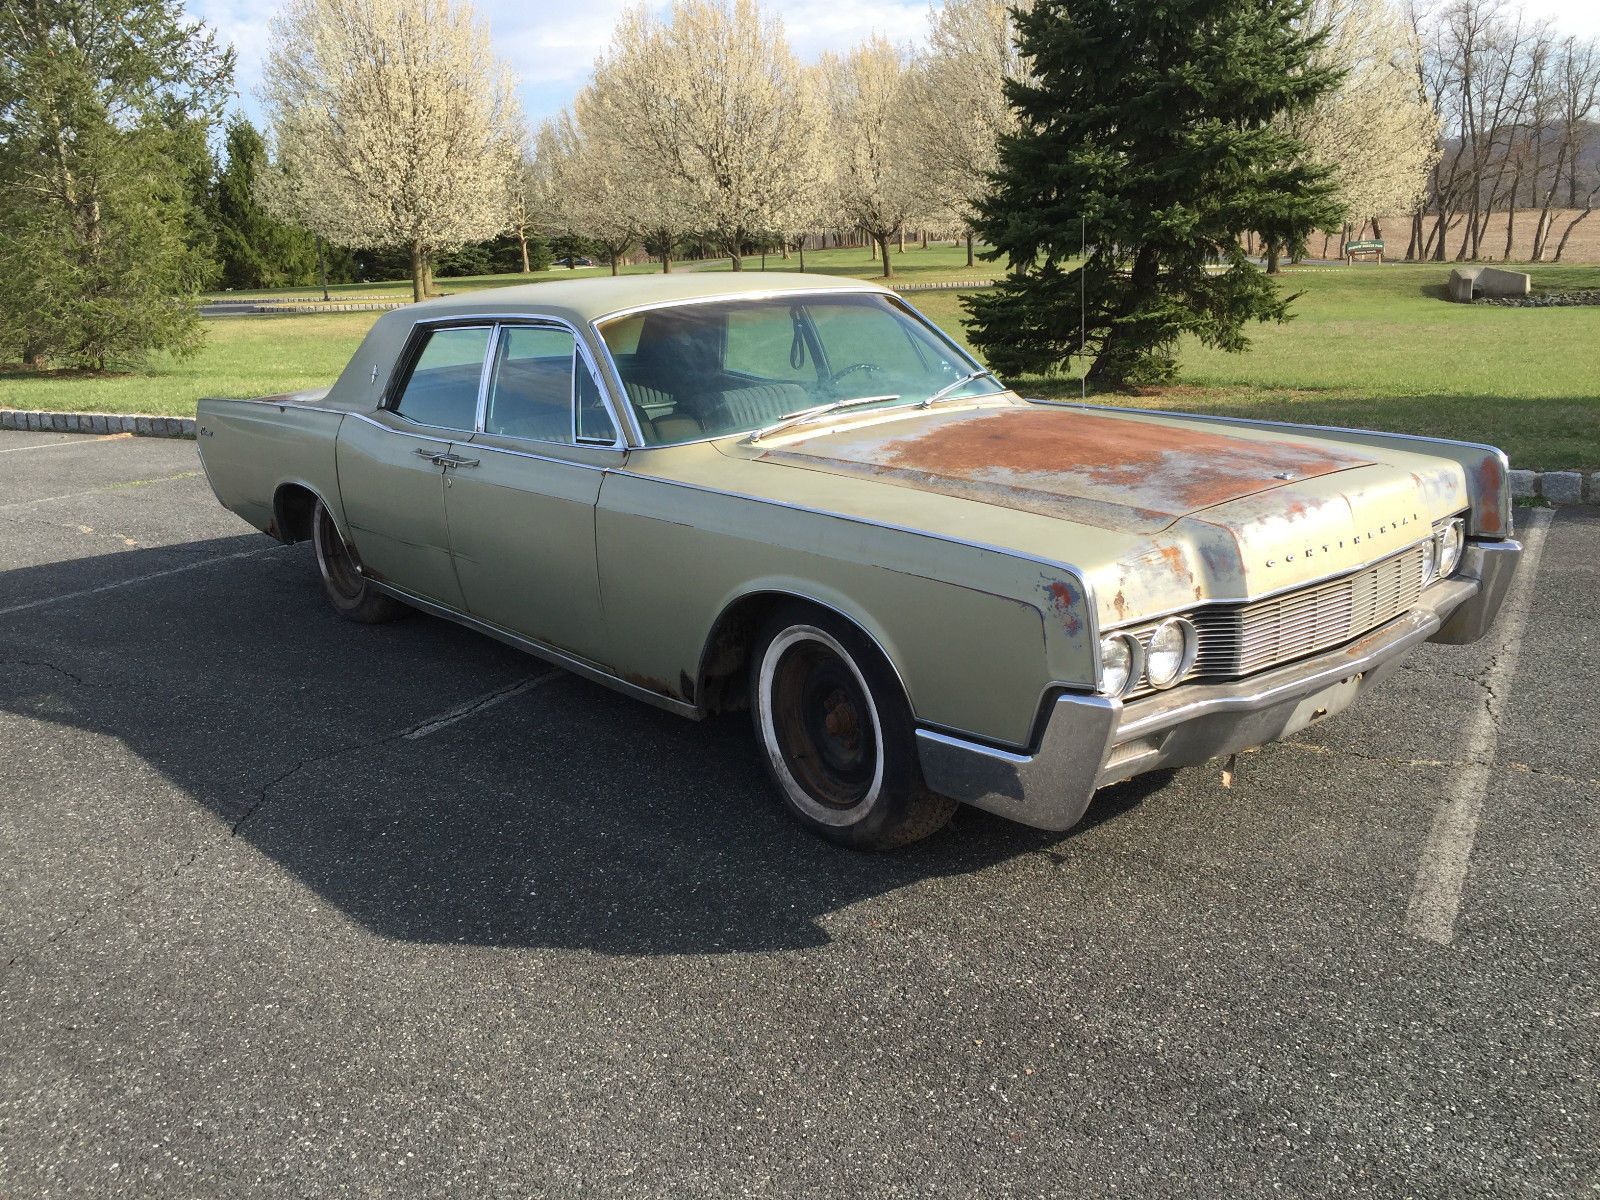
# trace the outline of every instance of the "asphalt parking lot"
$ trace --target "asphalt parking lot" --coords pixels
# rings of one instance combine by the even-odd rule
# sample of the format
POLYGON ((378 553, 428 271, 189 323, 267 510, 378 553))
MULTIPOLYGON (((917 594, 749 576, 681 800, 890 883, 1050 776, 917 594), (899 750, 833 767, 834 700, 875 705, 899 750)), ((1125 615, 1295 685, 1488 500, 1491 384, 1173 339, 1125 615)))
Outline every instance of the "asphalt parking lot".
POLYGON ((1231 790, 1215 766, 1102 792, 1084 825, 1067 835, 1040 834, 970 810, 932 840, 896 856, 855 856, 806 837, 772 804, 743 718, 684 723, 430 617, 365 628, 341 622, 322 601, 308 547, 280 548, 215 505, 189 442, 1 433, 0 451, 0 1196, 1596 1196, 1600 1185, 1600 512, 1568 508, 1524 522, 1540 561, 1491 640, 1469 648, 1427 647, 1357 710, 1298 739, 1242 758, 1231 790))

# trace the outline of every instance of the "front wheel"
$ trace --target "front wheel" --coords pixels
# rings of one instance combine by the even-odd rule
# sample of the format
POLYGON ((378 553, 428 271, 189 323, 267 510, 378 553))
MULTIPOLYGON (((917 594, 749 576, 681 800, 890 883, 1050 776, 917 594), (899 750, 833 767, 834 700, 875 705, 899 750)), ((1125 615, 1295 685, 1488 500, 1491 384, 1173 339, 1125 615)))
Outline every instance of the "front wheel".
POLYGON ((325 593, 331 605, 342 617, 360 623, 378 623, 396 619, 411 612, 405 605, 382 593, 358 570, 355 558, 327 508, 319 498, 313 515, 312 528, 315 554, 325 593))
POLYGON ((950 819, 957 802, 929 791, 922 779, 909 707, 886 660, 860 632, 832 614, 797 606, 776 615, 763 629, 751 661, 752 709, 756 731, 770 773, 789 812, 804 826, 835 842, 858 849, 881 850, 901 846, 934 833, 950 819))

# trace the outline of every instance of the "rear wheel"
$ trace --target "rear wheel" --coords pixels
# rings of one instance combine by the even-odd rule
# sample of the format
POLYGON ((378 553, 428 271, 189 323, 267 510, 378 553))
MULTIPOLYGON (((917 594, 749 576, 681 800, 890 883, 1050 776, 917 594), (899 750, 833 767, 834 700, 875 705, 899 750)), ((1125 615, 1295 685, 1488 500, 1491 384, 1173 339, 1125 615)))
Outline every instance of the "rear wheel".
POLYGON ((921 776, 910 709, 891 670, 875 647, 851 625, 829 613, 796 606, 775 615, 758 638, 751 666, 752 709, 758 740, 786 808, 802 825, 835 842, 860 849, 890 849, 928 836, 948 822, 957 802, 928 791, 921 776))
POLYGON ((378 623, 395 619, 411 611, 405 605, 382 593, 359 571, 354 556, 325 505, 318 499, 312 521, 313 543, 319 571, 328 601, 342 617, 360 623, 378 623))

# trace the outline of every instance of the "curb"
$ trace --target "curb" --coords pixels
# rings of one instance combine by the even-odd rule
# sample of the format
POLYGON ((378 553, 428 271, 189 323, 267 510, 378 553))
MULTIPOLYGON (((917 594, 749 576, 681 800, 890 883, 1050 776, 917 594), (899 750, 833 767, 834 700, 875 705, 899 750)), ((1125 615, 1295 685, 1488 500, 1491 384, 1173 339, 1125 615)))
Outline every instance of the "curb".
POLYGON ((388 311, 408 306, 413 302, 404 301, 342 302, 323 303, 317 302, 293 303, 262 302, 258 303, 232 302, 211 302, 201 306, 201 315, 213 317, 254 315, 297 315, 344 312, 369 312, 388 311))
MULTIPOLYGON (((0 430, 89 434, 125 434, 192 440, 196 438, 196 419, 140 415, 0 409, 0 430)), ((1553 504, 1600 503, 1600 472, 1555 471, 1541 472, 1513 468, 1508 473, 1512 499, 1541 498, 1553 504)), ((921 285, 930 288, 947 285, 921 285)))
POLYGON ((136 436, 195 439, 196 419, 141 415, 0 409, 0 430, 89 434, 131 434, 136 436))
POLYGON ((950 281, 928 282, 911 282, 901 283, 891 280, 887 286, 896 293, 945 290, 977 290, 993 287, 998 282, 993 279, 963 279, 950 281))
POLYGON ((1529 470, 1511 469, 1508 473, 1512 499, 1539 497, 1553 504, 1600 503, 1600 472, 1585 474, 1575 471, 1560 471, 1538 472, 1529 470))

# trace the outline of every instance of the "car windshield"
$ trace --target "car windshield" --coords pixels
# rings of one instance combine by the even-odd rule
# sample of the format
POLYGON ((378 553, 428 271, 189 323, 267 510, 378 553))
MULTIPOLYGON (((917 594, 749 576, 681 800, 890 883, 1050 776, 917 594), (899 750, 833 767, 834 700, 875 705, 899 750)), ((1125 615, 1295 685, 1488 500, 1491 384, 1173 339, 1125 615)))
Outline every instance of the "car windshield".
POLYGON ((706 438, 754 432, 809 409, 833 405, 860 407, 903 405, 992 394, 1004 389, 946 337, 891 297, 875 293, 809 293, 801 295, 687 304, 647 310, 605 322, 599 329, 613 358, 647 445, 669 445, 706 438))

